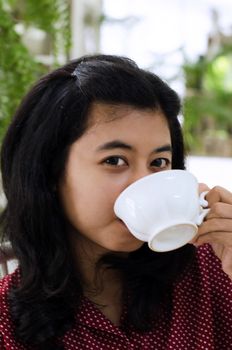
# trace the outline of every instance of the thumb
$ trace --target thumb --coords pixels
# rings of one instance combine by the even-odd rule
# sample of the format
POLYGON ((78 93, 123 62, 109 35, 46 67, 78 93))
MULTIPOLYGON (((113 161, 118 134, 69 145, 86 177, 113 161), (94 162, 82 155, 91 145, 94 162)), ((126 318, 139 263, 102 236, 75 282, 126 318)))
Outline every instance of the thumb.
POLYGON ((199 183, 198 186, 199 184, 199 194, 203 193, 201 192, 209 191, 210 189, 207 185, 203 183, 199 183))

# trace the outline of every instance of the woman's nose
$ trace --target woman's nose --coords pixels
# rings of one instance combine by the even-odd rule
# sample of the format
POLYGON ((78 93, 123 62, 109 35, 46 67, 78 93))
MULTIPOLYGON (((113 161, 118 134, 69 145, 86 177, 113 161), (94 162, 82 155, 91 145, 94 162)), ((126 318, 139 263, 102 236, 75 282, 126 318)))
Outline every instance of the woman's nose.
POLYGON ((150 175, 155 172, 153 172, 151 169, 144 168, 146 169, 140 169, 133 173, 130 178, 129 182, 128 186, 129 185, 146 176, 150 175))

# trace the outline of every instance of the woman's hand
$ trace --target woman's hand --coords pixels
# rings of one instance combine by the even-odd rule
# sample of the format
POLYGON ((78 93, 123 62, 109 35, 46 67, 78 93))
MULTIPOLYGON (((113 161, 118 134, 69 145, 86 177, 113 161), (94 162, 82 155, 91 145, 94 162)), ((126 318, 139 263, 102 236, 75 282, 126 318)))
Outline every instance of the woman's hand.
POLYGON ((232 193, 225 189, 221 187, 215 187, 210 190, 205 184, 200 184, 200 193, 207 190, 209 191, 206 196, 206 200, 208 201, 210 210, 203 223, 199 228, 197 237, 193 243, 197 246, 206 243, 210 243, 215 253, 222 262, 222 268, 225 273, 232 279, 232 193))

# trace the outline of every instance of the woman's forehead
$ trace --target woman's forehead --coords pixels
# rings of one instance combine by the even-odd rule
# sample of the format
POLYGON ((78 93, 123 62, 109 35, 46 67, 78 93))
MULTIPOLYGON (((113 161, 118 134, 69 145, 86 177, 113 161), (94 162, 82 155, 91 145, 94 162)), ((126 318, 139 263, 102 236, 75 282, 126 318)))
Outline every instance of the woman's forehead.
POLYGON ((97 148, 103 144, 117 140, 133 145, 142 143, 143 144, 149 144, 153 147, 171 143, 170 130, 166 119, 161 111, 148 109, 136 109, 135 107, 127 106, 113 106, 99 104, 93 107, 90 116, 90 122, 86 131, 76 143, 78 145, 82 145, 86 148, 84 149, 97 148), (155 146, 153 144, 155 138, 155 146))
POLYGON ((137 112, 136 115, 142 114, 145 112, 152 113, 156 113, 163 114, 159 109, 155 108, 154 109, 148 108, 137 108, 139 107, 123 104, 108 104, 99 102, 95 102, 90 107, 88 120, 89 120, 88 124, 88 128, 90 128, 95 125, 103 123, 107 123, 130 116, 136 112, 137 112))

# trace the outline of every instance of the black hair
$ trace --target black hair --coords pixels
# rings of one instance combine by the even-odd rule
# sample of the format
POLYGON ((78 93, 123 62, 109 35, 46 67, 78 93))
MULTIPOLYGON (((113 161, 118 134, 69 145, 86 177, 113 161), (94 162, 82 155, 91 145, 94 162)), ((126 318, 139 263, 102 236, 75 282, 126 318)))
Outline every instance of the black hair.
MULTIPOLYGON (((181 128, 178 118, 181 106, 179 97, 167 84, 154 74, 141 69, 129 58, 106 55, 93 55, 74 60, 40 79, 23 100, 10 125, 2 145, 1 162, 3 185, 7 200, 7 205, 1 217, 5 237, 10 241, 19 263, 21 278, 20 283, 12 288, 9 295, 10 310, 15 327, 16 336, 23 342, 39 349, 51 349, 55 340, 71 327, 83 293, 79 272, 73 262, 66 232, 66 220, 59 203, 55 188, 64 171, 70 145, 84 133, 88 126, 88 112, 94 101, 108 104, 127 105, 141 109, 150 108, 162 111, 168 123, 171 136, 173 153, 172 166, 176 169, 184 169, 184 148, 181 128)), ((179 277, 187 263, 193 257, 193 249, 188 245, 175 251, 160 254, 152 252, 145 243, 141 248, 124 259, 109 254, 101 259, 108 267, 120 269, 124 277, 125 287, 130 293, 128 304, 128 320, 139 332, 148 330, 166 295, 170 295, 172 283, 179 277)), ((54 349, 58 349, 58 345, 54 345, 54 349)))

